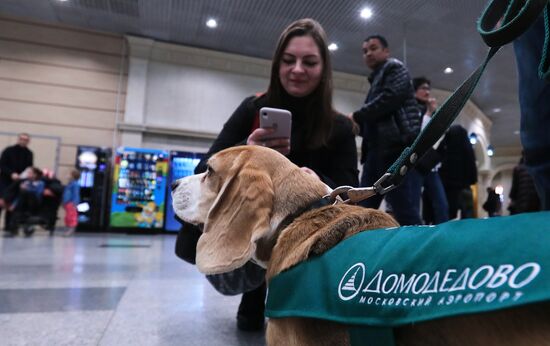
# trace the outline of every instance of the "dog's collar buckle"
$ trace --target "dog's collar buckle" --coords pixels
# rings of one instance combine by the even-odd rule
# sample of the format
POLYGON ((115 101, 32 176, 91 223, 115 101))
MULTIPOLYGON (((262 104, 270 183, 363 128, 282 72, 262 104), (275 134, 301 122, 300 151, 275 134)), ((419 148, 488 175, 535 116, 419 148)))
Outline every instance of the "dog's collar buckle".
POLYGON ((375 187, 359 188, 354 188, 350 186, 340 186, 335 189, 329 194, 325 195, 323 198, 329 200, 333 205, 337 204, 342 203, 350 204, 359 202, 375 195, 377 191, 375 187))
POLYGON ((355 188, 348 191, 347 190, 348 200, 345 202, 352 203, 357 203, 364 200, 369 198, 377 194, 376 188, 374 187, 366 187, 364 188, 355 188))
POLYGON ((341 203, 347 203, 347 200, 343 200, 340 195, 342 195, 355 188, 348 186, 341 186, 336 188, 331 192, 331 193, 324 196, 323 195, 323 199, 328 199, 333 205, 341 203))
POLYGON ((351 203, 357 203, 369 198, 377 194, 383 195, 392 190, 397 186, 392 183, 389 185, 384 185, 390 182, 391 174, 385 173, 379 180, 375 182, 373 186, 369 187, 356 188, 349 186, 341 186, 336 188, 329 194, 323 197, 329 199, 333 204, 344 203, 350 204, 351 203), (348 196, 346 200, 340 196, 345 194, 348 196))

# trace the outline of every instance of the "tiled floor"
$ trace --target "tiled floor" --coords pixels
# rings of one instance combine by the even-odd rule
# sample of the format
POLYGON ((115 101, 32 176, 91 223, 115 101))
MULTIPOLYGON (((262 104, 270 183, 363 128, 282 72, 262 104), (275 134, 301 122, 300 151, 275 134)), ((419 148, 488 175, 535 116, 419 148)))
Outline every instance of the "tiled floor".
POLYGON ((174 254, 175 235, 140 236, 117 234, 78 234, 69 238, 57 236, 49 237, 45 231, 39 231, 29 238, 20 236, 13 238, 0 237, 0 344, 5 345, 245 345, 265 345, 264 336, 262 332, 252 333, 239 332, 236 328, 235 318, 239 297, 228 297, 218 294, 194 267, 178 259, 174 254))

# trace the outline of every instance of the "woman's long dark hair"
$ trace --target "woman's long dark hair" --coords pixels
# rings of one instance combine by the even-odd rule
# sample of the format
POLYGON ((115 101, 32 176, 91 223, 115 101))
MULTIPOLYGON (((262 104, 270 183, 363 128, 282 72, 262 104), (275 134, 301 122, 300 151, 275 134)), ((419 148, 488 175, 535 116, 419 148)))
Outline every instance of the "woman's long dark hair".
POLYGON ((279 70, 283 54, 290 40, 295 37, 308 36, 312 37, 319 49, 323 64, 321 79, 318 86, 310 95, 306 96, 307 100, 304 123, 305 137, 306 147, 311 149, 320 147, 327 144, 332 127, 333 121, 336 114, 332 107, 332 69, 330 55, 327 44, 326 34, 321 26, 317 21, 308 18, 298 20, 289 25, 283 32, 279 39, 272 63, 270 83, 266 96, 268 104, 273 107, 282 107, 284 95, 288 95, 281 84, 279 74, 279 70))

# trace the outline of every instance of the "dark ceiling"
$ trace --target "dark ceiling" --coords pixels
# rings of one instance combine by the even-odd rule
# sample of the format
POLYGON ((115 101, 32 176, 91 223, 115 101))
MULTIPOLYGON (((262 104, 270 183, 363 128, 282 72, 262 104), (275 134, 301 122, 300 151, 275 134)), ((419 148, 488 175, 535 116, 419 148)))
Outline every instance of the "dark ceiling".
MULTIPOLYGON (((96 30, 147 37, 164 41, 269 59, 272 55, 276 41, 283 28, 295 19, 310 17, 319 21, 325 29, 331 42, 335 42, 339 48, 334 54, 334 70, 365 75, 369 72, 363 64, 360 50, 363 39, 369 34, 380 33, 388 38, 392 55, 406 61, 412 76, 424 75, 431 79, 433 87, 452 91, 481 63, 487 50, 476 30, 475 23, 487 1, 479 0, 300 0, 66 0, 0 0, 0 14, 29 18, 50 23, 58 23, 96 30), (373 15, 368 21, 359 17, 360 10, 366 6, 372 9, 373 15), (218 27, 214 29, 206 28, 205 23, 210 16, 218 20, 218 27), (444 74, 443 69, 450 65, 455 71, 451 74, 444 74)), ((473 100, 493 122, 491 143, 497 148, 519 147, 519 108, 517 99, 516 70, 513 49, 509 44, 492 61, 473 96, 473 100)))

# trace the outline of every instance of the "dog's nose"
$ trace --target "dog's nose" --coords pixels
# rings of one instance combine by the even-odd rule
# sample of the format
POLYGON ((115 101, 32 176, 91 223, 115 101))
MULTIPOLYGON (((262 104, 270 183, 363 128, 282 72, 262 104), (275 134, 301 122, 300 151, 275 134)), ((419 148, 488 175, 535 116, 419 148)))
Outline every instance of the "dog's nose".
POLYGON ((171 190, 173 191, 177 188, 179 184, 177 180, 173 182, 172 182, 171 186, 171 190))

